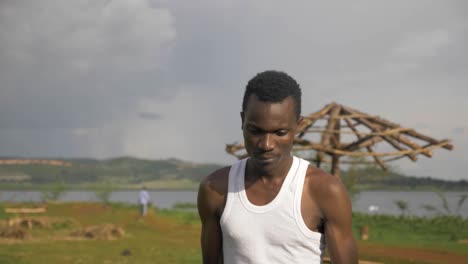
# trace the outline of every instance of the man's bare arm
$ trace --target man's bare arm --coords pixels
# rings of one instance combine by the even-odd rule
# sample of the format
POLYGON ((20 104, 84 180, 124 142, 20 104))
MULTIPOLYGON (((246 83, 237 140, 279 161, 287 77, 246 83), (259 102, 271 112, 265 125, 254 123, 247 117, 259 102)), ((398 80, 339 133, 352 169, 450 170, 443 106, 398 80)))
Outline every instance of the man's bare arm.
POLYGON ((326 180, 322 183, 326 183, 326 185, 323 189, 321 205, 325 223, 325 240, 332 263, 337 264, 358 264, 358 253, 355 241, 352 232, 352 214, 351 203, 347 191, 339 179, 327 174, 326 180))
POLYGON ((227 192, 227 180, 226 169, 222 169, 206 177, 201 183, 199 187, 198 198, 198 210, 202 224, 201 237, 201 243, 203 259, 203 264, 217 264, 222 263, 222 234, 219 221, 224 205, 225 196, 227 192))

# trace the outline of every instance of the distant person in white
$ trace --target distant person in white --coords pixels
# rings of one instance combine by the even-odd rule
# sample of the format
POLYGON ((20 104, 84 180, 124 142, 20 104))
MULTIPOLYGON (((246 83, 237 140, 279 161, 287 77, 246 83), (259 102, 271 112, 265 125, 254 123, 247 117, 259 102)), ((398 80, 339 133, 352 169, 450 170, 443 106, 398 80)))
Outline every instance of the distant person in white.
POLYGON ((147 208, 148 204, 150 201, 150 197, 146 189, 146 187, 143 187, 141 191, 139 193, 139 200, 141 212, 141 216, 145 216, 147 213, 147 208))
POLYGON ((379 206, 375 205, 371 205, 368 207, 368 211, 371 212, 375 212, 379 211, 379 206))

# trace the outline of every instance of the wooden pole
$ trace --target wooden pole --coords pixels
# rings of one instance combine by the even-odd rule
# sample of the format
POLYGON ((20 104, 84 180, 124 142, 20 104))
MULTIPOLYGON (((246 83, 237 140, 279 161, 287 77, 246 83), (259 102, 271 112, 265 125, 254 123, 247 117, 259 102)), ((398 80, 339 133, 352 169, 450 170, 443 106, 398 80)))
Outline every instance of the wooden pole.
MULTIPOLYGON (((334 154, 332 157, 332 164, 331 173, 337 177, 339 178, 341 177, 340 168, 340 155, 334 154)), ((332 138, 332 145, 336 150, 340 144, 340 133, 336 133, 332 138)), ((340 131, 340 119, 335 119, 333 129, 336 131, 340 131)), ((341 111, 341 107, 339 107, 338 113, 342 112, 341 111)))
MULTIPOLYGON (((329 115, 329 120, 327 124, 326 131, 330 132, 334 130, 334 123, 338 120, 333 118, 338 115, 340 111, 340 107, 334 103, 332 103, 327 106, 327 110, 329 115)), ((323 133, 322 136, 321 140, 321 144, 324 146, 328 146, 330 143, 330 138, 333 136, 332 133, 323 133)), ((317 151, 317 156, 316 156, 318 168, 320 166, 321 160, 325 159, 324 158, 323 155, 324 155, 322 151, 317 151)), ((333 169, 333 164, 332 167, 333 169)))
POLYGON ((339 164, 340 160, 340 155, 336 154, 332 155, 332 161, 331 174, 339 178, 340 178, 341 175, 340 174, 339 164))

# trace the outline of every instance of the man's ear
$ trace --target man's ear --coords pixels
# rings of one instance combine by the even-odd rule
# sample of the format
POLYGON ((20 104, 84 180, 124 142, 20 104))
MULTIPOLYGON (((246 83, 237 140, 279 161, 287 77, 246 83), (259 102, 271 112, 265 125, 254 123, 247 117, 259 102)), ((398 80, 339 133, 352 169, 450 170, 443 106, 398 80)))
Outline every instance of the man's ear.
POLYGON ((302 125, 304 120, 303 116, 299 116, 299 117, 296 123, 296 129, 297 131, 300 127, 301 128, 302 125))
POLYGON ((240 112, 241 120, 241 129, 243 129, 244 118, 245 116, 244 112, 240 112))

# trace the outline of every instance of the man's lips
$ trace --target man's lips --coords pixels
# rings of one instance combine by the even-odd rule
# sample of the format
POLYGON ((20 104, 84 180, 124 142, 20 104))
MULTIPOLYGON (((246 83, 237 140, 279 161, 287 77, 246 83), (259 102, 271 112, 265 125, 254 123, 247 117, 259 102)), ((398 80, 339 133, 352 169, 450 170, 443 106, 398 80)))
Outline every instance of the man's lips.
POLYGON ((276 158, 277 157, 271 156, 257 156, 253 158, 259 163, 264 163, 264 164, 273 162, 276 158))

